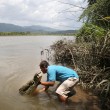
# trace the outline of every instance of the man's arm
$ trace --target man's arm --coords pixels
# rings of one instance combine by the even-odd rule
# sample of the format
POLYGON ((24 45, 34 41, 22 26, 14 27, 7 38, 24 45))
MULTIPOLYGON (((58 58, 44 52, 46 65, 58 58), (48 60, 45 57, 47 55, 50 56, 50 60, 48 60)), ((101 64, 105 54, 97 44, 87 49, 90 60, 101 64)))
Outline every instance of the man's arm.
POLYGON ((55 81, 50 81, 52 82, 41 82, 41 85, 48 86, 53 86, 55 83, 55 81))
POLYGON ((46 86, 39 91, 43 92, 41 91, 47 91, 49 87, 49 86, 53 86, 55 83, 55 81, 51 81, 53 82, 40 82, 40 84, 46 86))

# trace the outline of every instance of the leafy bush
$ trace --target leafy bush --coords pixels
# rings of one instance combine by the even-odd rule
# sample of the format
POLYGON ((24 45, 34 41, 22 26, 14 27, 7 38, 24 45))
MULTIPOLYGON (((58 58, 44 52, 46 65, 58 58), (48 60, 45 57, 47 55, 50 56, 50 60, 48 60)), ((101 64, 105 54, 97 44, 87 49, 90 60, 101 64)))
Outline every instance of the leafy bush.
POLYGON ((79 42, 95 42, 96 43, 97 42, 105 35, 106 31, 102 28, 92 24, 84 24, 84 26, 80 29, 78 35, 77 33, 76 41, 79 42))

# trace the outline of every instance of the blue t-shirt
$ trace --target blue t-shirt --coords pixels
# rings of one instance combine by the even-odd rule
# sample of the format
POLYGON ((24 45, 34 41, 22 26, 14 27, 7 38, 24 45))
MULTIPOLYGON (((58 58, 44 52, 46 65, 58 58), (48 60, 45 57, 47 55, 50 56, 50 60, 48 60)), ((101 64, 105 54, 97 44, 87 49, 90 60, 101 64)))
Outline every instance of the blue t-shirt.
POLYGON ((47 81, 61 81, 62 82, 70 77, 74 77, 79 78, 78 74, 73 70, 69 68, 62 66, 57 65, 59 66, 56 65, 50 65, 52 66, 48 66, 47 73, 47 81))

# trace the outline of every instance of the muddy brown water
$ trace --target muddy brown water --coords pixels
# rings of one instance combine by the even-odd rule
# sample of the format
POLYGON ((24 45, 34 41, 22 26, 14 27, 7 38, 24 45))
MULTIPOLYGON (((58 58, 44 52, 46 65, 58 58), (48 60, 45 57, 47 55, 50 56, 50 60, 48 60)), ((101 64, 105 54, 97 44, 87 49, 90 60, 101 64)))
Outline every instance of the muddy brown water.
MULTIPOLYGON (((65 37, 59 36, 29 36, 27 37, 17 36, 15 37, 0 37, 0 110, 100 110, 97 103, 97 99, 95 96, 91 96, 83 91, 79 88, 76 88, 77 94, 70 98, 70 102, 71 101, 68 106, 67 104, 66 106, 60 103, 57 98, 53 91, 55 88, 56 87, 51 88, 49 93, 48 94, 44 92, 41 93, 34 96, 21 96, 19 93, 18 89, 24 84, 31 79, 36 72, 37 71, 39 71, 39 62, 43 59, 47 59, 46 58, 45 54, 42 59, 40 54, 41 50, 42 50, 49 47, 54 42, 59 39, 63 38, 65 37)), ((46 80, 46 75, 45 77, 44 75, 42 80, 46 80)), ((66 36, 66 38, 73 39, 73 37, 70 37, 66 36)), ((41 86, 37 87, 39 88, 39 89, 43 87, 41 86)))

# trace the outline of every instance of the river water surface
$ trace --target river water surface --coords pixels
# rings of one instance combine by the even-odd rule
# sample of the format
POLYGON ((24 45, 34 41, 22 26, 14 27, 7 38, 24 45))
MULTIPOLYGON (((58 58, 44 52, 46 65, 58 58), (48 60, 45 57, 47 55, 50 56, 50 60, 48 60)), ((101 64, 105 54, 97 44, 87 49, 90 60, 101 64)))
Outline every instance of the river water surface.
MULTIPOLYGON (((37 95, 33 97, 21 96, 18 91, 20 87, 28 81, 32 79, 37 70, 39 70, 39 63, 41 60, 41 50, 47 48, 57 40, 63 38, 60 36, 17 36, 15 37, 0 37, 0 110, 62 110, 60 109, 64 110, 54 94, 51 94, 51 99, 46 93, 42 93, 37 95)), ((67 36, 66 38, 73 38, 72 36, 70 37, 67 36)))

